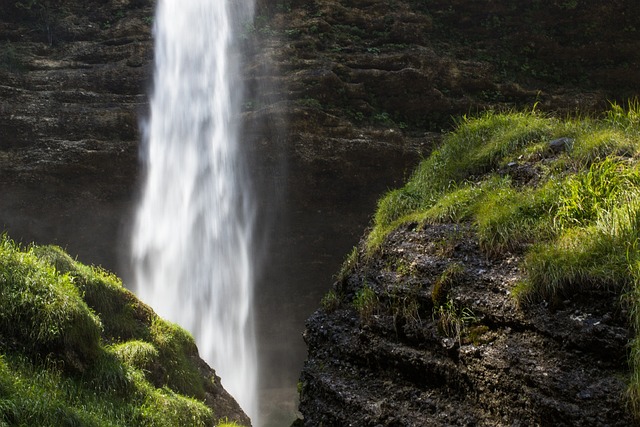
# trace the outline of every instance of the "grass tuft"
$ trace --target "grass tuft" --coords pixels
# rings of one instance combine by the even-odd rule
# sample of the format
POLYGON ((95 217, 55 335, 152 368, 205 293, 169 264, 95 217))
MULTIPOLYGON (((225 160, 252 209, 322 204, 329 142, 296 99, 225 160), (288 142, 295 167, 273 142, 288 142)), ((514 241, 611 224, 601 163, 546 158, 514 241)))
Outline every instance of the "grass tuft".
MULTIPOLYGON (((632 100, 624 108, 616 104, 600 119, 586 117, 563 119, 548 117, 536 112, 485 113, 473 118, 464 117, 431 156, 420 164, 404 187, 392 191, 380 200, 372 229, 366 241, 366 254, 374 254, 391 231, 405 224, 467 223, 474 229, 480 246, 487 256, 500 256, 513 251, 524 254, 523 277, 512 291, 521 305, 533 300, 561 298, 583 292, 613 292, 625 296, 636 334, 640 331, 640 101, 632 100), (561 138, 568 142, 559 148, 549 143, 561 138)), ((640 338, 631 340, 630 364, 632 372, 627 396, 636 415, 640 418, 640 338)), ((450 333, 457 333, 454 310, 446 310, 446 286, 435 287, 434 306, 450 333)))
POLYGON ((359 258, 359 252, 357 247, 353 247, 353 248, 343 263, 338 274, 336 278, 338 282, 343 282, 348 276, 356 268, 359 258))
POLYGON ((356 294, 353 300, 353 305, 360 316, 361 320, 365 323, 370 322, 379 306, 379 300, 373 289, 366 283, 356 294))
POLYGON ((123 285, 120 279, 111 273, 97 267, 86 266, 74 260, 60 248, 56 246, 41 246, 34 248, 34 253, 41 259, 55 268, 59 273, 68 274, 72 278, 75 285, 81 293, 88 306, 102 319, 104 330, 103 339, 113 342, 121 342, 139 338, 148 341, 150 338, 149 325, 155 316, 152 310, 141 302, 128 290, 123 285))
POLYGON ((181 328, 158 317, 124 288, 117 277, 99 268, 82 265, 56 246, 41 246, 21 247, 3 235, 0 239, 0 425, 32 426, 154 426, 209 426, 215 423, 214 413, 203 403, 206 386, 212 382, 200 372, 201 363, 193 338, 181 328))
POLYGON ((112 352, 119 361, 127 366, 147 372, 153 369, 154 365, 159 362, 159 353, 153 344, 138 340, 134 340, 123 343, 117 344, 111 347, 112 352))
POLYGON ((100 348, 101 321, 84 302, 70 275, 66 274, 58 274, 54 268, 40 260, 34 253, 33 247, 24 251, 4 235, 0 241, 0 321, 0 328, 3 332, 3 338, 9 347, 23 350, 35 359, 46 359, 50 355, 60 358, 68 368, 82 369, 85 363, 89 363, 98 357, 100 348))
POLYGON ((434 307, 438 307, 444 305, 448 299, 450 290, 453 285, 464 277, 465 271, 464 266, 459 263, 453 263, 448 266, 434 283, 431 295, 432 302, 434 307))

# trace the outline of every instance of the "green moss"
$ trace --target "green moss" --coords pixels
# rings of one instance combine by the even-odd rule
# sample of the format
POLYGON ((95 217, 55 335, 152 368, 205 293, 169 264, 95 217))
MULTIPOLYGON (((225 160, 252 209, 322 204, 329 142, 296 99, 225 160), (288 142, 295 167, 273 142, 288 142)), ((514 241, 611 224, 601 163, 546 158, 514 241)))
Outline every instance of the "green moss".
POLYGON ((463 277, 465 271, 463 266, 458 263, 453 263, 448 266, 434 283, 432 290, 431 296, 434 307, 438 307, 444 305, 448 298, 449 292, 454 283, 463 277))
POLYGON ((58 274, 55 269, 40 260, 34 253, 33 248, 23 251, 5 236, 0 240, 0 321, 0 327, 6 346, 22 349, 35 358, 46 359, 50 354, 65 362, 70 367, 81 368, 80 364, 94 360, 99 355, 101 326, 100 320, 85 303, 73 283, 71 276, 58 274))
POLYGON ((58 247, 49 246, 21 248, 4 235, 0 240, 0 370, 0 425, 33 426, 204 426, 214 425, 215 419, 211 410, 203 404, 205 388, 212 378, 204 378, 199 370, 200 362, 193 338, 181 328, 161 319, 125 289, 117 277, 101 269, 80 264, 58 247))
POLYGON ((476 346, 489 343, 494 338, 489 334, 490 330, 489 327, 485 325, 470 326, 466 332, 465 339, 466 342, 469 342, 476 346))
POLYGON ((72 277, 75 285, 82 294, 88 306, 103 319, 104 333, 102 338, 109 342, 118 342, 136 339, 150 340, 149 325, 155 316, 150 308, 143 304, 129 291, 122 284, 121 280, 114 275, 100 268, 86 266, 74 260, 60 248, 56 246, 41 246, 34 248, 34 253, 40 258, 53 266, 59 273, 66 273, 72 277))
MULTIPOLYGON (((485 113, 475 118, 463 118, 456 129, 444 139, 444 144, 423 161, 403 188, 393 190, 380 200, 371 233, 367 239, 367 253, 374 253, 390 232, 406 223, 466 222, 475 232, 482 250, 488 255, 498 256, 513 251, 524 254, 523 278, 511 291, 521 304, 540 299, 555 299, 586 291, 603 290, 624 295, 636 331, 640 331, 640 177, 640 103, 633 101, 625 109, 614 103, 604 117, 563 119, 547 117, 535 112, 485 113), (530 182, 518 182, 517 170, 521 167, 533 172, 536 178, 530 182), (554 152, 548 143, 560 137, 568 138, 561 152, 554 152)), ((434 287, 434 306, 447 334, 459 335, 459 312, 446 309, 447 281, 438 281, 434 287)), ((632 372, 628 395, 635 412, 640 418, 640 339, 633 338, 630 362, 632 372)))
POLYGON ((199 357, 194 339, 183 329, 175 324, 156 318, 151 324, 151 342, 159 352, 159 369, 152 374, 154 383, 168 387, 176 392, 201 399, 205 398, 205 384, 207 380, 202 377, 193 361, 199 357))

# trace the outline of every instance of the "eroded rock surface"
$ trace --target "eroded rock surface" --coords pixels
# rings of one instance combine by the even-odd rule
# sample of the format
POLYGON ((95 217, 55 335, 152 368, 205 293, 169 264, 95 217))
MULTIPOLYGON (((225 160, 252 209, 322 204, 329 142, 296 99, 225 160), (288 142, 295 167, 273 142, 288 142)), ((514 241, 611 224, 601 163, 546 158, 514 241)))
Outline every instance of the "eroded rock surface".
POLYGON ((506 255, 496 259, 488 259, 482 255, 469 228, 463 225, 437 225, 418 230, 413 225, 393 232, 377 255, 367 260, 362 257, 349 274, 333 286, 340 302, 327 303, 308 320, 305 337, 310 352, 301 377, 302 387, 300 408, 307 426, 357 425, 362 426, 441 426, 445 425, 524 426, 548 425, 561 426, 629 426, 635 423, 626 410, 623 397, 628 369, 626 347, 631 334, 616 294, 592 294, 562 301, 544 302, 522 307, 517 306, 511 293, 520 276, 518 255, 506 255), (357 301, 365 287, 375 292, 375 308, 363 314, 357 301), (444 285, 443 275, 453 264, 457 273, 444 285))
POLYGON ((78 2, 70 1, 35 2, 30 10, 17 8, 14 2, 3 2, 0 21, 0 183, 1 229, 7 229, 16 239, 26 242, 35 241, 61 244, 85 260, 114 268, 120 252, 114 250, 124 223, 123 213, 128 212, 138 172, 139 113, 144 112, 152 55, 151 26, 154 6, 151 1, 78 2))
MULTIPOLYGON (((260 204, 258 234, 270 232, 272 245, 264 245, 270 264, 260 272, 257 313, 267 386, 296 388, 297 371, 306 350, 299 336, 302 322, 313 311, 348 249, 356 243, 381 193, 400 184, 420 158, 438 142, 440 131, 451 126, 452 118, 489 108, 533 107, 565 113, 602 111, 610 100, 624 100, 638 91, 638 3, 634 1, 523 1, 324 0, 258 1, 255 22, 242 24, 247 97, 243 105, 243 147, 249 151, 260 204)), ((145 113, 152 68, 152 42, 153 0, 49 0, 52 10, 17 11, 13 1, 0 3, 0 227, 22 242, 58 243, 86 262, 101 264, 127 277, 127 230, 138 185, 139 120, 145 113)))

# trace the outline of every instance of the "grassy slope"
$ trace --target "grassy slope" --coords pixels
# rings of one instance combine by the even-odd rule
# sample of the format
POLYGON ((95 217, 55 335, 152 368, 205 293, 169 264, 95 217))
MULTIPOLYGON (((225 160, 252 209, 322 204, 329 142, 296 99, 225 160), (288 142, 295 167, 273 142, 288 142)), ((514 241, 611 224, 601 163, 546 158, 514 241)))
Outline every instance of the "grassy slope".
POLYGON ((85 266, 73 260, 59 248, 54 246, 21 248, 4 236, 0 240, 0 426, 211 426, 217 418, 203 402, 208 381, 215 379, 203 377, 196 364, 198 353, 192 337, 178 326, 162 320, 124 288, 118 278, 100 269, 85 266))
MULTIPOLYGON (((476 118, 463 118, 455 131, 447 136, 443 145, 421 164, 404 187, 390 192, 380 200, 374 219, 374 227, 367 239, 368 252, 373 255, 390 231, 404 223, 470 222, 474 225, 482 248, 490 257, 514 251, 524 254, 525 277, 512 293, 523 303, 533 300, 552 299, 594 287, 608 289, 621 295, 623 304, 629 304, 633 328, 640 332, 640 249, 638 243, 640 232, 640 105, 631 102, 627 109, 616 105, 601 119, 586 118, 558 119, 533 112, 486 113, 476 118), (554 150, 550 142, 565 137, 562 149, 554 150)), ((627 397, 636 415, 640 415, 640 336, 631 342, 630 375, 627 397)))

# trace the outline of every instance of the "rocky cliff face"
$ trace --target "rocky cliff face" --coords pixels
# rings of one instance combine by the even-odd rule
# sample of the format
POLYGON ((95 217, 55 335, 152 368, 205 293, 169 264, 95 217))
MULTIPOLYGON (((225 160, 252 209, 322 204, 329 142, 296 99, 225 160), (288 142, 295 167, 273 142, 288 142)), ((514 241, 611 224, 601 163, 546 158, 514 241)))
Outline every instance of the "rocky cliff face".
POLYGON ((298 327, 320 300, 345 254, 357 242, 375 207, 375 200, 381 192, 398 185, 420 158, 438 142, 440 131, 451 127, 453 117, 489 108, 531 107, 564 113, 600 111, 608 105, 608 100, 628 98, 638 86, 637 75, 628 71, 637 68, 638 59, 633 17, 638 5, 628 1, 604 6, 597 2, 514 2, 320 0, 259 2, 255 21, 246 34, 252 40, 261 40, 260 47, 248 56, 249 88, 255 88, 246 105, 245 117, 271 124, 260 128, 256 146, 280 148, 258 157, 270 159, 279 151, 284 168, 279 171, 285 190, 282 204, 289 208, 276 222, 275 242, 270 256, 273 262, 259 291, 260 328, 267 332, 264 354, 268 373, 283 360, 297 367, 305 353, 300 341, 292 341, 298 327), (292 322, 276 322, 284 309, 292 322), (283 125, 270 135, 265 129, 274 129, 274 124, 283 125), (612 49, 594 47, 594 39, 600 46, 617 46, 612 49))
MULTIPOLYGON (((519 309, 510 295, 511 284, 521 279, 518 256, 489 260, 480 254, 471 230, 447 226, 397 230, 373 259, 361 259, 350 274, 340 279, 319 310, 308 319, 305 337, 309 353, 301 378, 300 410, 307 426, 353 425, 633 425, 621 398, 628 369, 626 348, 630 335, 625 313, 620 313, 618 297, 604 293, 560 302, 549 309, 545 304, 519 309), (466 308, 435 313, 431 293, 438 280, 451 264, 462 266, 462 274, 451 285, 452 306, 466 308), (367 298, 376 303, 367 308, 367 298)), ((558 113, 597 112, 611 100, 622 100, 634 95, 639 83, 628 66, 638 62, 631 15, 638 5, 622 1, 608 8, 597 2, 441 2, 417 2, 317 1, 292 3, 290 13, 280 15, 290 41, 285 74, 299 103, 344 119, 357 128, 384 128, 398 132, 405 143, 411 137, 431 148, 426 131, 448 128, 450 117, 487 108, 533 106, 558 113)))
POLYGON ((362 426, 517 425, 522 426, 548 425, 563 426, 634 425, 621 398, 626 387, 624 379, 628 372, 626 347, 630 336, 626 315, 620 312, 619 297, 603 292, 559 301, 551 308, 547 302, 519 308, 510 294, 514 284, 522 278, 519 257, 512 254, 490 260, 481 254, 472 230, 466 225, 436 225, 418 229, 412 225, 391 234, 375 257, 352 262, 352 270, 335 284, 333 298, 325 297, 324 306, 308 319, 305 337, 310 353, 301 377, 301 411, 307 426, 357 425, 362 426), (434 307, 433 296, 438 292, 448 295, 448 305, 434 307), (363 297, 363 288, 372 290, 368 297, 363 297))
POLYGON ((113 248, 133 191, 137 170, 138 114, 144 110, 152 49, 150 28, 153 12, 151 2, 125 1, 106 2, 38 1, 28 10, 16 8, 13 2, 3 2, 0 26, 0 170, 2 218, 0 224, 20 240, 58 242, 91 261, 114 267, 116 257, 113 248))
MULTIPOLYGON (((266 387, 280 387, 279 378, 286 378, 286 387, 295 387, 298 371, 287 366, 301 366, 306 349, 298 337, 305 318, 315 309, 345 253, 357 242, 381 192, 398 184, 439 139, 440 131, 451 126, 451 117, 488 108, 532 106, 562 112, 600 111, 610 99, 623 99, 637 92, 638 40, 635 18, 639 13, 637 2, 559 1, 441 1, 302 0, 258 1, 255 22, 243 25, 248 96, 243 111, 244 142, 251 154, 261 212, 259 228, 273 230, 266 251, 270 261, 260 274, 257 306, 266 387)), ((137 144, 140 139, 138 121, 144 114, 151 68, 153 1, 141 0, 79 1, 48 0, 30 11, 16 9, 11 1, 0 6, 0 222, 16 240, 58 243, 87 262, 100 263, 126 276, 126 254, 118 232, 126 232, 138 180, 137 144)))

